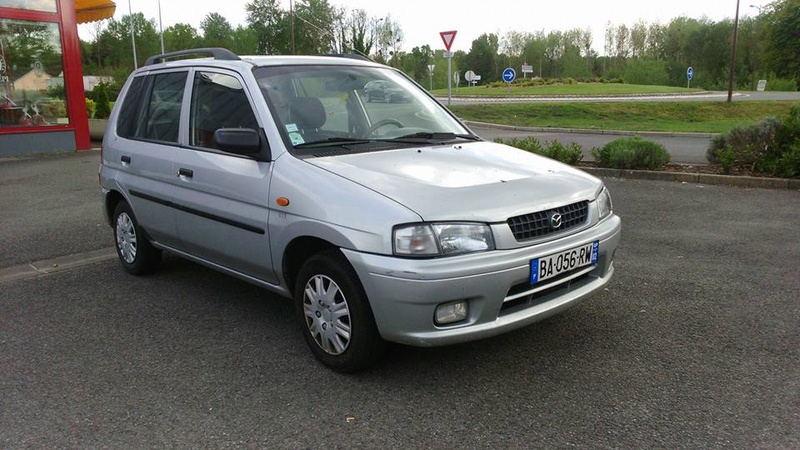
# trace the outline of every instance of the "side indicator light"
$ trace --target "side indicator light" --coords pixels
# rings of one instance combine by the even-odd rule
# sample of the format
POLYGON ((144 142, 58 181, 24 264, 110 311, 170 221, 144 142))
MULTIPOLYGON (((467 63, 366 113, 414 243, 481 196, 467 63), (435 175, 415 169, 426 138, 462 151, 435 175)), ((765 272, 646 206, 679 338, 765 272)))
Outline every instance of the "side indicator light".
POLYGON ((280 206, 285 207, 289 205, 290 203, 289 199, 284 197, 279 197, 276 199, 276 203, 280 206))

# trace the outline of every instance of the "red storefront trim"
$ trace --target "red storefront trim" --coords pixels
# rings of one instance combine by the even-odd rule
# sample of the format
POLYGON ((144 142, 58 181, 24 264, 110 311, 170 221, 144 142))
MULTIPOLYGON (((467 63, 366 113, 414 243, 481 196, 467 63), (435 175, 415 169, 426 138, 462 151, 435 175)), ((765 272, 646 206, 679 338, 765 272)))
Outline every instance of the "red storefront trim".
POLYGON ((88 117, 85 106, 85 94, 83 86, 82 64, 74 0, 58 0, 57 5, 58 12, 54 13, 10 8, 0 8, 0 17, 8 19, 58 23, 61 41, 65 89, 67 100, 68 115, 70 119, 70 125, 58 125, 42 127, 8 127, 0 128, 0 134, 11 134, 73 130, 75 137, 75 147, 79 150, 87 150, 91 148, 91 143, 88 127, 88 117))
POLYGON ((85 104, 85 94, 83 85, 82 64, 74 0, 59 0, 59 8, 62 19, 60 23, 62 44, 65 86, 70 122, 75 128, 75 142, 77 150, 87 150, 91 148, 91 141, 88 126, 88 116, 85 104))

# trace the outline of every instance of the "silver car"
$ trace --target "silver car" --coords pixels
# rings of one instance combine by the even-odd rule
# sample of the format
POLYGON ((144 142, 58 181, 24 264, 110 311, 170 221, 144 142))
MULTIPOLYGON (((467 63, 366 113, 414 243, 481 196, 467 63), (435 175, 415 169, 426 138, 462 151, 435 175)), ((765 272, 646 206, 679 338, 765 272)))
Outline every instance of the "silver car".
POLYGON ((158 268, 164 250, 242 279, 294 300, 297 318, 308 345, 317 359, 332 369, 345 372, 365 368, 378 361, 388 342, 420 346, 444 345, 484 338, 517 329, 566 309, 602 290, 614 273, 613 259, 621 234, 621 221, 613 212, 609 192, 598 179, 572 167, 518 149, 480 139, 443 106, 398 70, 360 58, 329 56, 237 56, 224 49, 201 49, 156 56, 130 75, 115 105, 103 143, 100 182, 105 213, 113 230, 120 261, 127 271, 140 276, 158 268), (369 103, 363 94, 365 85, 383 79, 406 91, 407 103, 369 103), (171 60, 201 53, 208 58, 171 60))

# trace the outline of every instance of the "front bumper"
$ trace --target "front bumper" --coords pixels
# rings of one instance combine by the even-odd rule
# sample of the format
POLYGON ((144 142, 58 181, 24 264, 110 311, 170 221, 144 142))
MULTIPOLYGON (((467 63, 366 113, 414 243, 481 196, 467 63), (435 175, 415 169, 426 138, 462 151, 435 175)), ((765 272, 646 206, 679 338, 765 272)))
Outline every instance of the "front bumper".
POLYGON ((386 340, 416 346, 439 346, 485 338, 520 328, 569 308, 591 296, 606 285, 613 275, 613 256, 621 236, 621 222, 618 216, 612 215, 589 229, 549 242, 522 248, 433 259, 407 259, 370 254, 343 249, 344 253, 357 272, 367 295, 381 336, 386 340), (597 264, 533 286, 529 284, 530 270, 529 263, 533 259, 567 250, 598 239, 600 244, 597 264), (434 323, 434 312, 437 305, 458 300, 466 300, 470 303, 468 319, 450 325, 438 326, 434 323))

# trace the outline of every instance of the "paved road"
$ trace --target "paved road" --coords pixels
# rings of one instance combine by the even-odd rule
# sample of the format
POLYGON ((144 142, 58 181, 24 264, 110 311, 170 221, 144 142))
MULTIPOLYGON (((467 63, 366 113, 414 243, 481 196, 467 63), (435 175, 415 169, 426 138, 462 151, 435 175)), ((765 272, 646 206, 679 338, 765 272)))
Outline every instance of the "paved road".
MULTIPOLYGON (((617 275, 604 293, 563 314, 517 332, 471 344, 431 349, 396 347, 377 369, 354 376, 335 375, 313 361, 294 323, 291 304, 247 284, 175 258, 167 259, 163 272, 144 278, 128 276, 112 259, 39 278, 0 284, 0 448, 323 448, 800 448, 800 312, 798 308, 800 245, 800 192, 747 189, 689 184, 608 179, 616 210, 624 220, 623 238, 616 257, 617 275)), ((99 248, 110 244, 110 229, 101 224, 97 210, 96 153, 0 162, 0 266, 99 248)))
MULTIPOLYGON (((653 101, 657 102, 712 101, 727 101, 727 91, 708 91, 689 94, 659 94, 594 96, 566 95, 544 96, 540 95, 530 96, 466 96, 453 93, 450 104, 455 105, 490 103, 518 103, 541 102, 618 102, 653 101)), ((753 92, 743 91, 733 93, 731 101, 800 101, 800 92, 753 92)), ((438 96, 441 102, 447 105, 447 96, 438 96)))
MULTIPOLYGON (((486 140, 518 138, 533 136, 543 143, 547 141, 558 141, 564 143, 576 142, 583 148, 584 161, 594 161, 591 150, 596 147, 600 147, 613 140, 622 137, 626 134, 605 134, 593 132, 546 130, 532 130, 504 128, 476 123, 469 123, 470 127, 473 131, 486 140)), ((707 165, 706 153, 712 139, 710 134, 688 133, 678 133, 674 134, 662 133, 639 133, 643 138, 661 143, 670 154, 672 163, 696 165, 707 165)))

